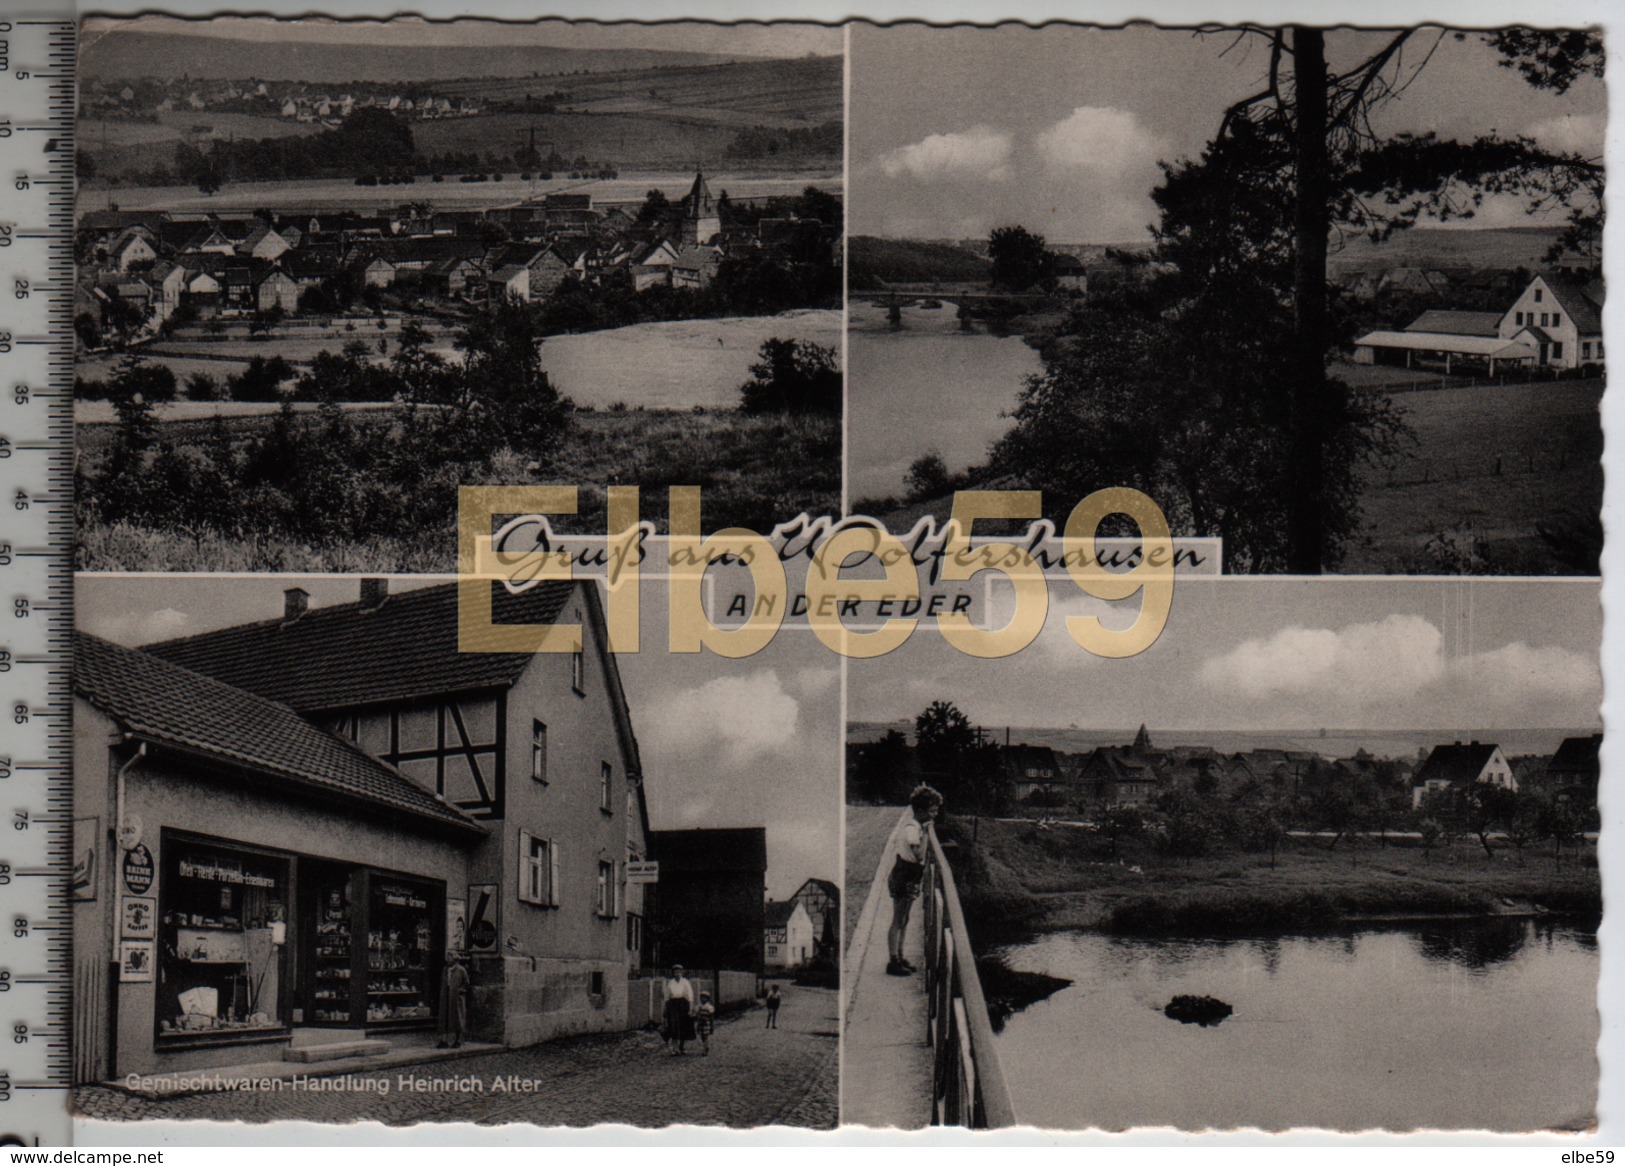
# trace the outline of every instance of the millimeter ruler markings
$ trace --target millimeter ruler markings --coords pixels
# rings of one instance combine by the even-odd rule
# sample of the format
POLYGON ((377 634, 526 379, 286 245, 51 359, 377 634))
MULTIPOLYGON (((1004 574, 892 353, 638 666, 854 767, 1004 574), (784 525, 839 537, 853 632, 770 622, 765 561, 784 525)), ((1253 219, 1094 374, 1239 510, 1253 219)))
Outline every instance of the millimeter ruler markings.
POLYGON ((0 18, 0 701, 0 1002, 0 1145, 66 1145, 71 1141, 66 1092, 73 1082, 71 906, 74 878, 71 711, 73 507, 74 234, 76 31, 73 19, 0 18))

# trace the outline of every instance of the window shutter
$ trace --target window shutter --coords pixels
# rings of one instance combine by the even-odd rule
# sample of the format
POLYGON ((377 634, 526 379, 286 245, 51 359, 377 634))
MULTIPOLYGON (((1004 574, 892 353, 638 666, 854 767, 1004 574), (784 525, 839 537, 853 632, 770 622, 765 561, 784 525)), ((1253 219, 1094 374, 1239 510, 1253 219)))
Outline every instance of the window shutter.
POLYGON ((520 828, 517 868, 518 880, 518 897, 521 902, 534 902, 530 887, 531 879, 531 859, 533 836, 520 828))
POLYGON ((613 904, 612 916, 618 918, 624 913, 624 879, 625 863, 614 863, 613 904))
POLYGON ((558 847, 556 840, 549 840, 547 845, 549 866, 548 901, 551 905, 557 907, 560 903, 558 847))

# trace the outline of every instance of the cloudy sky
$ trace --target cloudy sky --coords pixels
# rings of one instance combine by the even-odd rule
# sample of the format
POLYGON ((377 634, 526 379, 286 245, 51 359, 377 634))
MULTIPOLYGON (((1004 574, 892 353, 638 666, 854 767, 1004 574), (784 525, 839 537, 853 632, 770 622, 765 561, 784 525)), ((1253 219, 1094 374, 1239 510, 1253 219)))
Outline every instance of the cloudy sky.
POLYGON ((1145 654, 1125 660, 1095 658, 1074 643, 1065 631, 1064 617, 1098 610, 1079 594, 1054 586, 1049 617, 1041 636, 1025 651, 1003 660, 968 660, 929 630, 918 631, 901 652, 850 665, 848 708, 852 720, 882 722, 913 717, 935 699, 950 699, 980 725, 1129 730, 1143 722, 1158 729, 1223 730, 1582 728, 1599 725, 1601 610, 1595 581, 1286 579, 1180 579, 1166 630, 1145 654))
MULTIPOLYGON (((661 650, 666 642, 665 585, 644 581, 643 652, 617 657, 645 770, 651 822, 655 829, 767 825, 769 859, 768 890, 776 899, 789 896, 809 877, 840 879, 841 732, 837 659, 809 633, 784 633, 756 657, 734 662, 710 655, 674 657, 661 650)), ((297 584, 310 592, 312 607, 355 601, 358 581, 341 577, 235 576, 228 579, 171 575, 114 577, 80 576, 75 613, 81 629, 130 646, 281 615, 283 589, 297 584)), ((425 579, 393 580, 396 590, 424 585, 425 579)))
MULTIPOLYGON (((1059 243, 1142 241, 1156 212, 1148 193, 1160 178, 1157 162, 1195 156, 1213 135, 1225 106, 1257 91, 1267 68, 1267 51, 1256 41, 1225 51, 1235 36, 1139 27, 1120 29, 1004 26, 993 28, 853 27, 850 54, 851 221, 853 233, 925 238, 980 238, 996 225, 1018 222, 1059 243)), ((1532 90, 1473 36, 1460 43, 1448 36, 1409 90, 1381 116, 1379 130, 1436 131, 1442 135, 1529 134, 1553 147, 1601 152, 1605 99, 1601 81, 1583 80, 1565 98, 1532 90)), ((1330 65, 1347 67, 1370 51, 1378 34, 1340 30, 1329 38, 1330 65)), ((1482 226, 1524 222, 1521 202, 1490 205, 1475 221, 1482 226)), ((1414 44, 1424 51, 1434 38, 1424 34, 1414 44)))

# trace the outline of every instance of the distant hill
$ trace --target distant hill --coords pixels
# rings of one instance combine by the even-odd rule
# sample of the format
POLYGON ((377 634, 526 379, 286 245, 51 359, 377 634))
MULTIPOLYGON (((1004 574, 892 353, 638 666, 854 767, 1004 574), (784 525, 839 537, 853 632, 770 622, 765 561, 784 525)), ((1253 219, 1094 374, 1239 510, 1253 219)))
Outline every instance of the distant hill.
POLYGON ((853 235, 848 241, 848 263, 849 285, 855 290, 865 290, 887 283, 950 283, 987 282, 989 271, 988 261, 955 243, 853 235))
POLYGON ((1537 269, 1547 266, 1544 255, 1563 230, 1555 225, 1474 230, 1460 229, 1415 228, 1399 232, 1381 245, 1364 236, 1348 239, 1342 248, 1334 251, 1328 259, 1332 274, 1410 267, 1469 268, 1506 271, 1519 267, 1537 269))
POLYGON ((553 48, 525 46, 401 46, 254 40, 113 30, 81 45, 80 72, 84 81, 186 76, 207 79, 243 79, 338 84, 350 81, 406 83, 472 78, 509 77, 643 69, 658 66, 692 66, 717 64, 736 59, 725 54, 633 49, 622 50, 553 48))

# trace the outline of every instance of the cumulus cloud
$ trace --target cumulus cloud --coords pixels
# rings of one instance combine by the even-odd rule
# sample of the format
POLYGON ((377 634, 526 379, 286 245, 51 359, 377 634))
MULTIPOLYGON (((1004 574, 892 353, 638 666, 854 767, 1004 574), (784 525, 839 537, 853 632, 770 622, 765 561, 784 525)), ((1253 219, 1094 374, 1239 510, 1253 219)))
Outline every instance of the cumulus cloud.
POLYGON ((1080 169, 1111 173, 1153 162, 1167 151, 1167 145, 1146 129, 1133 112, 1111 107, 1082 106, 1076 108, 1069 116, 1038 134, 1035 143, 1040 157, 1049 168, 1062 170, 1080 169))
POLYGON ((880 170, 890 178, 907 177, 922 180, 936 180, 971 177, 1002 182, 1012 178, 1010 163, 1013 147, 1011 135, 986 126, 976 126, 964 131, 930 135, 919 141, 889 151, 876 159, 880 170))
POLYGON ((139 646, 181 636, 195 630, 191 616, 172 608, 163 608, 156 611, 142 611, 122 613, 99 620, 86 620, 87 630, 114 642, 131 646, 139 646))
POLYGON ((1206 686, 1256 700, 1279 694, 1343 693, 1351 696, 1368 692, 1397 695, 1412 694, 1443 676, 1442 635, 1432 623, 1415 615, 1392 615, 1378 622, 1352 625, 1341 630, 1286 627, 1266 639, 1246 641, 1224 655, 1205 662, 1199 676, 1206 686))
POLYGON ((665 694, 639 717, 640 735, 649 737, 652 755, 664 750, 687 752, 707 750, 731 768, 740 768, 772 756, 788 756, 799 747, 795 737, 800 719, 800 702, 787 690, 777 670, 766 669, 742 676, 722 676, 685 692, 665 694))
POLYGON ((1542 146, 1555 151, 1589 156, 1603 152, 1605 120, 1603 114, 1593 114, 1568 114, 1534 123, 1525 130, 1526 135, 1534 139, 1542 146))
POLYGON ((1437 723, 1487 723, 1498 718, 1533 724, 1548 720, 1580 723, 1594 716, 1601 685, 1597 662, 1565 649, 1514 642, 1490 650, 1452 655, 1438 626, 1417 615, 1393 615, 1381 620, 1335 628, 1284 627, 1268 637, 1249 640, 1201 664, 1197 679, 1216 701, 1255 710, 1267 707, 1314 717, 1322 723, 1416 724, 1418 715, 1443 718, 1437 723))

